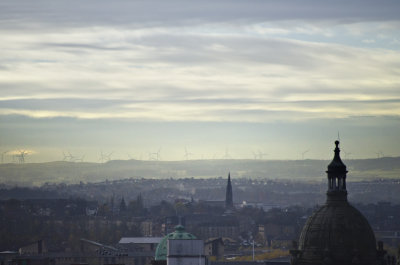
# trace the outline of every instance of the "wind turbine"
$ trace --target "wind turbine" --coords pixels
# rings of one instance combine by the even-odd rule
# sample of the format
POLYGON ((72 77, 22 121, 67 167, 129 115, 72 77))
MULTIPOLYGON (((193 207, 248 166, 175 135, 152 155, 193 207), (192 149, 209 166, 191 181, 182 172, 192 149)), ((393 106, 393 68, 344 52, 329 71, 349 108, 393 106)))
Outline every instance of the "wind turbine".
POLYGON ((75 162, 76 161, 76 157, 74 156, 69 152, 68 151, 69 155, 69 161, 71 162, 75 162))
POLYGON ((269 155, 266 153, 261 152, 261 150, 259 150, 258 153, 259 159, 261 159, 262 160, 264 156, 265 155, 269 155))
POLYGON ((66 155, 64 151, 63 153, 63 161, 65 161, 70 160, 70 159, 69 155, 66 155))
POLYGON ((19 163, 25 163, 25 156, 29 154, 30 153, 24 150, 20 150, 18 155, 15 155, 18 160, 19 163))
POLYGON ((228 148, 226 148, 225 151, 225 153, 223 157, 225 159, 231 159, 231 157, 229 153, 228 148))
POLYGON ((106 155, 107 161, 107 162, 111 160, 111 156, 112 156, 114 152, 113 151, 111 152, 106 155))
POLYGON ((112 152, 111 152, 107 154, 108 153, 103 153, 103 151, 101 151, 100 156, 99 162, 100 160, 101 162, 102 163, 107 162, 111 160, 111 155, 114 153, 112 152))
POLYGON ((4 157, 10 150, 3 152, 1 156, 1 162, 3 165, 4 161, 4 157))
POLYGON ((127 155, 130 161, 131 160, 136 160, 136 158, 132 155, 128 153, 127 155))
POLYGON ((376 152, 377 156, 377 158, 383 158, 384 157, 384 153, 380 150, 381 151, 376 152))
POLYGON ((149 152, 148 155, 149 158, 147 159, 151 160, 155 160, 153 155, 154 153, 149 152))
POLYGON ((74 156, 68 151, 67 154, 64 152, 63 153, 63 161, 74 162, 77 160, 80 160, 74 156))
POLYGON ((159 161, 161 158, 160 154, 161 150, 161 146, 155 154, 156 154, 156 161, 159 161))
POLYGON ((157 152, 149 153, 149 160, 158 161, 160 160, 160 154, 161 148, 159 148, 157 152))
POLYGON ((80 158, 76 158, 74 162, 79 162, 77 161, 82 162, 84 161, 85 154, 83 154, 80 158))
POLYGON ((344 158, 346 159, 347 157, 351 157, 349 156, 353 153, 344 151, 343 150, 344 154, 344 158))
POLYGON ((191 158, 189 157, 195 154, 188 152, 187 148, 185 146, 185 155, 184 156, 185 160, 189 160, 191 158))
POLYGON ((302 160, 304 160, 304 158, 305 154, 309 152, 311 150, 307 150, 303 152, 302 153, 302 160))

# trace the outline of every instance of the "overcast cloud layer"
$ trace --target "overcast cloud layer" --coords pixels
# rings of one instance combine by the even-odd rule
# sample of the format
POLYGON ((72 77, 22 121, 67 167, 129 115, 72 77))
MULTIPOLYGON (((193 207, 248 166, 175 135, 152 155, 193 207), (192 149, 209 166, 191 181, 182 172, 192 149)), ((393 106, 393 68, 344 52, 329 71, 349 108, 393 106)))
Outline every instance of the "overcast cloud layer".
MULTIPOLYGON (((117 120, 123 122, 200 122, 205 123, 266 124, 283 123, 316 125, 315 121, 351 119, 362 124, 367 116, 377 126, 383 126, 388 118, 396 124, 391 130, 397 130, 400 113, 400 1, 187 1, 122 1, 1 1, 0 6, 0 115, 6 119, 11 131, 18 128, 11 120, 18 124, 20 115, 33 120, 66 118, 98 120, 117 120)), ((400 140, 394 133, 384 144, 387 152, 395 156, 400 140)), ((244 157, 256 147, 256 142, 242 142, 238 156, 244 157)), ((16 149, 16 143, 10 145, 12 137, 3 131, 1 144, 8 149, 16 149)), ((32 151, 40 146, 23 137, 18 147, 31 146, 32 151)), ((288 151, 274 158, 293 158, 288 151)), ((210 135, 200 145, 217 140, 210 135)), ((256 137, 250 131, 243 134, 243 138, 256 137)), ((180 155, 176 154, 164 159, 179 159, 180 155)), ((374 131, 370 138, 381 137, 374 131)), ((69 145, 80 145, 78 139, 69 145)), ((200 144, 193 140, 190 145, 200 144)), ((115 131, 121 130, 119 126, 115 126, 115 131)), ((170 136, 170 145, 175 146, 170 136)))

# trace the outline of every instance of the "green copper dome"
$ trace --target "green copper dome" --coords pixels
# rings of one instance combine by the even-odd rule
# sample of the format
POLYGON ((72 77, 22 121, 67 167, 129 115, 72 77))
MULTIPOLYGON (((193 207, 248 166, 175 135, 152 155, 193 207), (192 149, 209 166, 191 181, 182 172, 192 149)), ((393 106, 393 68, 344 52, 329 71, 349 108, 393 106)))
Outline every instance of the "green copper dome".
POLYGON ((167 242, 170 238, 171 239, 192 240, 197 239, 193 234, 187 233, 182 225, 178 225, 175 227, 175 231, 165 236, 158 245, 155 254, 155 260, 166 260, 167 256, 167 242))

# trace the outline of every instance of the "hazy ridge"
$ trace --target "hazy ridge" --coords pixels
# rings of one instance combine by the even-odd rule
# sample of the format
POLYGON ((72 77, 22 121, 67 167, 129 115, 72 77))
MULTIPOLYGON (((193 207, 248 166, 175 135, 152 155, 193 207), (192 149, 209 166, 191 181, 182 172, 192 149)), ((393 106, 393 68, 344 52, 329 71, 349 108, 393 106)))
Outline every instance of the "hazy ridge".
MULTIPOLYGON (((324 160, 244 160, 225 159, 221 160, 198 160, 176 161, 151 161, 129 160, 114 160, 104 163, 68 162, 63 161, 43 163, 7 164, 0 165, 0 183, 7 185, 30 186, 39 186, 45 183, 63 183, 70 184, 82 182, 97 182, 107 180, 114 180, 130 178, 207 178, 225 176, 230 171, 233 176, 241 178, 255 178, 288 179, 314 181, 321 181, 325 175, 325 170, 330 161, 324 160)), ((374 159, 357 159, 344 161, 349 171, 349 181, 358 181, 385 178, 400 178, 400 157, 386 157, 374 159)))

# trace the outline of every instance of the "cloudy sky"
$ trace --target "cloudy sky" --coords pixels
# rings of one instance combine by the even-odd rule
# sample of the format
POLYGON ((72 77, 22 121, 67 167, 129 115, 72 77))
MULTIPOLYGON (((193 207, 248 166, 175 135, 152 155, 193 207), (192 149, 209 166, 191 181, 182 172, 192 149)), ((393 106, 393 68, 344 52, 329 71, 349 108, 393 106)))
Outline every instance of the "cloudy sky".
POLYGON ((329 159, 339 131, 345 158, 362 158, 384 156, 400 156, 400 1, 326 1, 314 0, 294 1, 244 0, 196 1, 181 0, 56 1, 6 0, 0 2, 0 150, 2 162, 11 162, 19 151, 26 150, 28 162, 64 160, 63 153, 98 162, 102 154, 112 154, 112 159, 152 159, 158 150, 162 160, 183 160, 187 151, 191 159, 230 158, 259 158, 261 153, 264 159, 299 159, 306 158, 329 159))

